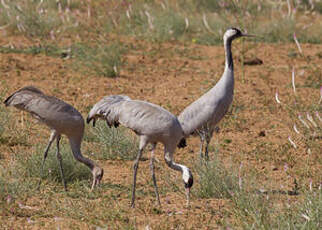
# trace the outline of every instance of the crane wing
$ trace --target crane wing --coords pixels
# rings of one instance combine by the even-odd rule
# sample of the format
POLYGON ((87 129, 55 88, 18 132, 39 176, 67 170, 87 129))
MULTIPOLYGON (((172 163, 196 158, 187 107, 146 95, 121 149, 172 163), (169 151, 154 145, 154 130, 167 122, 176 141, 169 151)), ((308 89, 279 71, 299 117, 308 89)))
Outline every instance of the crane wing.
POLYGON ((138 134, 147 135, 169 135, 171 128, 177 125, 181 130, 181 127, 177 119, 173 114, 159 106, 145 101, 135 100, 130 101, 126 101, 119 107, 114 110, 119 114, 114 118, 112 113, 110 117, 114 119, 118 118, 119 122, 126 127, 131 129, 138 134))
POLYGON ((207 123, 209 120, 210 122, 213 114, 212 111, 212 107, 206 104, 197 104, 193 103, 185 109, 184 110, 178 117, 178 119, 182 127, 185 136, 189 136, 190 135, 197 130, 207 123))
POLYGON ((69 118, 76 119, 80 119, 81 115, 75 108, 63 101, 57 98, 52 96, 48 96, 38 89, 32 86, 28 86, 18 90, 8 97, 3 103, 7 106, 13 106, 18 109, 26 111, 32 114, 36 118, 46 123, 51 127, 57 120, 59 117, 60 122, 69 118))
POLYGON ((23 88, 22 88, 11 95, 4 101, 4 104, 7 106, 14 106, 19 109, 23 110, 27 110, 27 106, 31 100, 36 96, 34 95, 45 95, 40 90, 32 86, 28 86, 23 88))
POLYGON ((4 102, 5 106, 13 106, 17 108, 18 109, 26 111, 30 113, 35 117, 40 120, 42 120, 41 116, 38 114, 37 109, 35 110, 33 106, 35 99, 40 97, 45 96, 42 91, 32 86, 28 86, 20 89, 15 92, 7 98, 4 102))
POLYGON ((88 123, 93 119, 101 118, 106 120, 107 124, 110 126, 117 126, 119 123, 126 127, 132 129, 136 134, 153 135, 166 134, 170 128, 169 127, 173 126, 175 121, 180 128, 180 125, 176 117, 172 114, 166 110, 159 106, 148 102, 137 100, 132 100, 127 97, 116 95, 108 96, 104 98, 96 104, 93 107, 88 116, 87 121, 88 123))
POLYGON ((192 134, 196 131, 204 126, 208 125, 213 126, 217 124, 222 118, 226 113, 231 103, 227 100, 220 98, 216 100, 208 102, 203 97, 198 100, 194 102, 186 108, 184 110, 178 117, 178 119, 183 129, 185 136, 188 136, 192 134))

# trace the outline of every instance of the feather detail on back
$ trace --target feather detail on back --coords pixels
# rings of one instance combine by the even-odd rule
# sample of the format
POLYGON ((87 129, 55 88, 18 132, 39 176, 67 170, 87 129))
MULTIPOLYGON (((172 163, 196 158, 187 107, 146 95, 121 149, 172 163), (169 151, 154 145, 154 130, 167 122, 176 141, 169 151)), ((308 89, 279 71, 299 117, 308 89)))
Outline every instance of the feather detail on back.
POLYGON ((170 128, 174 125, 180 125, 176 117, 172 114, 166 110, 159 106, 152 104, 148 102, 136 100, 122 102, 120 106, 115 105, 111 110, 111 114, 106 114, 108 121, 112 122, 117 120, 123 125, 131 129, 138 134, 151 135, 168 135, 170 128), (177 122, 177 124, 173 123, 177 122))
POLYGON ((83 126, 83 120, 82 116, 74 107, 67 103, 55 97, 46 95, 36 88, 32 86, 27 86, 17 91, 8 97, 3 103, 7 106, 13 106, 21 110, 28 112, 36 118, 46 124, 51 128, 56 127, 55 129, 61 131, 63 134, 65 131, 66 125, 75 122, 75 126, 83 126))
POLYGON ((201 97, 184 109, 178 117, 181 124, 186 137, 201 129, 206 129, 214 126, 221 120, 228 110, 233 98, 233 85, 234 87, 233 75, 229 75, 227 71, 215 86, 201 97))
POLYGON ((22 88, 11 95, 4 101, 5 106, 14 106, 20 109, 23 109, 28 102, 28 101, 32 99, 35 94, 44 95, 40 90, 32 86, 28 86, 23 88, 22 88))
POLYGON ((105 120, 109 126, 121 124, 126 127, 132 130, 139 135, 149 135, 153 140, 153 137, 162 137, 171 136, 172 129, 177 129, 177 133, 183 133, 181 126, 176 116, 159 106, 145 101, 133 100, 125 96, 115 95, 105 97, 100 101, 94 105, 88 116, 87 121, 88 123, 93 120, 100 118, 105 120))

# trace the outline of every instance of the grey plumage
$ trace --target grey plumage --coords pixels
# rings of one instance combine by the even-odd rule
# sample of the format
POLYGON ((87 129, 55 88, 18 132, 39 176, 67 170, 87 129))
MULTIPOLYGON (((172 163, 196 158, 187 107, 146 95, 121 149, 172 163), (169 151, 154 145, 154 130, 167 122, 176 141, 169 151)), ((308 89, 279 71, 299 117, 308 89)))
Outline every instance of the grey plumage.
POLYGON ((201 141, 200 148, 200 155, 202 158, 203 144, 206 139, 205 155, 208 159, 208 146, 216 126, 218 123, 224 116, 227 112, 233 100, 234 88, 234 71, 231 47, 232 41, 237 38, 244 36, 253 36, 251 35, 243 34, 241 31, 235 28, 231 28, 226 31, 223 37, 225 52, 225 68, 222 76, 215 86, 206 93, 183 110, 183 111, 178 117, 183 129, 186 138, 190 135, 199 135, 201 141))
POLYGON ((139 152, 134 164, 134 172, 131 207, 134 207, 136 182, 136 176, 140 158, 143 150, 148 143, 152 143, 152 151, 150 164, 155 191, 158 203, 160 203, 154 171, 154 150, 157 143, 160 142, 164 145, 164 158, 168 166, 173 169, 182 172, 182 176, 185 184, 187 195, 187 200, 189 203, 189 197, 190 189, 193 183, 193 178, 191 172, 186 166, 178 164, 173 161, 173 154, 179 141, 183 138, 183 131, 177 117, 161 107, 145 101, 135 100, 131 100, 129 97, 120 95, 113 95, 105 97, 95 104, 89 113, 87 120, 88 123, 93 120, 93 125, 98 118, 106 120, 108 126, 116 125, 120 124, 132 130, 140 137, 139 152))
POLYGON ((22 88, 15 92, 4 101, 5 106, 13 106, 18 109, 26 111, 33 115, 37 119, 48 126, 52 130, 48 145, 45 151, 42 166, 41 173, 42 175, 45 161, 50 147, 55 138, 57 142, 57 150, 56 154, 59 161, 62 178, 65 189, 67 189, 63 174, 62 160, 59 149, 59 144, 62 134, 64 134, 68 137, 72 151, 76 160, 80 161, 90 168, 93 175, 92 189, 100 182, 103 176, 103 170, 92 161, 82 155, 80 149, 84 131, 84 121, 82 116, 74 107, 55 97, 46 95, 38 89, 32 86, 29 86, 22 88))

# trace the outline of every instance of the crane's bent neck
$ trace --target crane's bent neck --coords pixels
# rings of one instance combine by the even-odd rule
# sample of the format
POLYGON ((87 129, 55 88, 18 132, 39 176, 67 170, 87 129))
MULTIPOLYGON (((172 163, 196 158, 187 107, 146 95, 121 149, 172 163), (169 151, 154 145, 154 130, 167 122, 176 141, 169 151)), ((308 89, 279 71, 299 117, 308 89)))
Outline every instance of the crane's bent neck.
POLYGON ((81 152, 81 143, 78 141, 74 141, 76 140, 69 139, 72 151, 74 156, 76 160, 84 164, 88 167, 89 167, 91 171, 92 171, 95 166, 94 162, 88 158, 84 157, 81 152))
POLYGON ((232 72, 234 67, 233 65, 232 50, 231 52, 232 39, 230 39, 224 38, 225 57, 225 71, 231 70, 232 72))
POLYGON ((170 151, 170 152, 166 150, 165 153, 164 157, 166 162, 170 168, 171 168, 182 173, 183 177, 186 183, 188 181, 190 173, 189 168, 184 165, 179 164, 174 162, 172 158, 173 154, 174 151, 170 151))

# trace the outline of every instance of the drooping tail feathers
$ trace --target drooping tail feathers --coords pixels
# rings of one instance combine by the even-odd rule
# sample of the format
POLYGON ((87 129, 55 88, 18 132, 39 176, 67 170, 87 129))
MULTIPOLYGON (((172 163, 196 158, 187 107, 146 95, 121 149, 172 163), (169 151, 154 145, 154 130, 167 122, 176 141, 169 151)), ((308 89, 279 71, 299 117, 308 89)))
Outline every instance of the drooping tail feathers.
POLYGON ((184 139, 183 137, 178 144, 177 147, 180 148, 185 148, 187 146, 186 141, 185 137, 184 139))
MULTIPOLYGON (((90 111, 86 120, 86 122, 89 124, 93 119, 93 126, 95 126, 96 119, 101 118, 106 119, 106 115, 107 116, 112 105, 120 102, 126 100, 131 100, 128 96, 122 95, 111 95, 105 97, 95 104, 91 110, 90 111)), ((112 124, 116 127, 118 126, 118 122, 116 121, 112 124)), ((107 121, 107 123, 110 127, 112 125, 107 121)))

